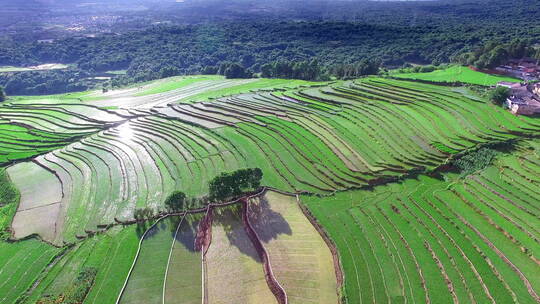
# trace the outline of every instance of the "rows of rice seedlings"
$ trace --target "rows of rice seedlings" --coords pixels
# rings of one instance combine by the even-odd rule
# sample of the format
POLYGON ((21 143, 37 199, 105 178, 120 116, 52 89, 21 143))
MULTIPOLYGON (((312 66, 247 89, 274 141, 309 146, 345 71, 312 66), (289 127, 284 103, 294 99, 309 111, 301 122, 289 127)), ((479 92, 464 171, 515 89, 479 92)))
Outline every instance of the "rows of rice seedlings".
POLYGON ((171 246, 163 289, 163 295, 165 303, 201 303, 202 299, 202 274, 203 270, 201 266, 201 253, 195 246, 199 222, 202 215, 186 215, 181 221, 174 232, 172 244, 171 246))
MULTIPOLYGON (((410 129, 415 136, 409 136, 401 138, 403 142, 400 149, 396 148, 393 154, 406 151, 412 155, 420 155, 433 149, 430 145, 434 142, 442 142, 447 146, 460 150, 481 142, 492 140, 502 140, 513 136, 517 133, 531 134, 530 130, 537 130, 537 123, 529 120, 517 119, 508 113, 485 102, 474 101, 466 98, 460 94, 435 86, 420 87, 415 84, 416 91, 420 89, 429 94, 429 99, 412 96, 406 105, 396 105, 384 98, 370 100, 360 96, 355 97, 366 100, 363 104, 353 103, 345 107, 352 107, 358 114, 352 116, 355 118, 370 119, 371 123, 367 124, 378 126, 373 131, 375 139, 375 134, 385 135, 384 130, 392 131, 392 125, 397 125, 394 130, 399 130, 400 134, 410 129), (390 121, 384 122, 385 118, 390 121), (384 123, 380 123, 381 119, 384 123)), ((380 82, 388 87, 389 80, 378 79, 374 81, 369 79, 351 87, 355 87, 348 91, 355 92, 363 90, 363 83, 368 82, 381 86, 380 82)), ((402 87, 412 86, 404 81, 393 81, 392 90, 402 87)), ((395 138, 395 133, 387 135, 389 144, 399 148, 395 138)), ((332 97, 323 94, 327 99, 332 97)), ((437 158, 437 153, 433 156, 437 158)))
POLYGON ((261 240, 269 255, 272 269, 276 279, 287 293, 288 303, 338 303, 336 276, 331 252, 319 233, 304 215, 298 204, 295 196, 289 196, 270 191, 262 197, 252 199, 249 205, 248 214, 251 224, 261 240))
POLYGON ((537 184, 540 171, 539 141, 530 141, 518 146, 513 155, 499 156, 494 165, 464 178, 447 172, 442 180, 424 176, 384 186, 377 186, 373 190, 344 192, 328 198, 302 197, 303 200, 337 245, 345 274, 345 294, 349 303, 385 302, 389 300, 441 303, 462 302, 537 303, 540 289, 538 258, 539 245, 538 240, 538 217, 540 193, 523 188, 522 185, 537 184), (523 173, 526 166, 530 171, 523 173))
POLYGON ((24 303, 56 303, 60 301, 69 301, 89 303, 114 303, 121 289, 136 253, 139 239, 135 226, 123 228, 117 227, 88 239, 69 248, 59 260, 40 275, 39 280, 35 282, 33 287, 25 297, 24 303), (81 273, 89 270, 94 270, 90 288, 76 288, 81 273))
POLYGON ((56 255, 60 254, 62 250, 34 239, 13 243, 0 242, 0 302, 8 304, 15 303, 29 289, 40 274, 55 257, 56 255))
MULTIPOLYGON (((120 303, 162 303, 164 286, 171 247, 174 242, 174 236, 181 219, 173 218, 167 218, 160 221, 149 229, 144 236, 134 267, 129 275, 127 284, 120 297, 120 303)), ((200 267, 200 263, 195 263, 191 267, 200 267)), ((191 278, 196 280, 197 278, 191 278)))

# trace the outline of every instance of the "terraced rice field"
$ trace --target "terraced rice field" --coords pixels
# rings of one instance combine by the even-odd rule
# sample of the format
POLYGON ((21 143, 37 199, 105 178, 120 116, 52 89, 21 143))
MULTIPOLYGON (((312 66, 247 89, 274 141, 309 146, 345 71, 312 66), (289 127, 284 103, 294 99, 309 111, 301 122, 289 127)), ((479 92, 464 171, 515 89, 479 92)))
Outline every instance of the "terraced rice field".
POLYGON ((538 118, 512 115, 478 96, 465 87, 447 87, 377 77, 315 85, 301 81, 265 80, 228 80, 203 76, 185 79, 171 79, 105 93, 87 92, 59 96, 16 98, 0 106, 0 162, 5 168, 4 184, 13 183, 20 193, 20 204, 0 202, 0 233, 17 239, 32 238, 14 243, 0 242, 0 261, 7 261, 0 271, 0 279, 17 274, 21 280, 0 281, 0 303, 25 303, 62 298, 64 291, 78 284, 79 276, 89 270, 96 271, 83 303, 191 303, 275 303, 285 294, 290 303, 335 303, 343 299, 349 303, 417 302, 444 303, 536 303, 540 290, 538 205, 540 166, 538 137, 540 126, 538 118), (164 218, 152 227, 112 225, 132 221, 136 209, 149 207, 155 212, 165 212, 164 200, 174 191, 184 191, 190 198, 208 195, 208 181, 223 172, 259 166, 264 174, 262 185, 291 193, 293 197, 272 192, 231 209, 214 208, 211 229, 203 231, 212 236, 202 251, 196 245, 202 214, 164 218), (464 178, 454 173, 401 179, 413 172, 430 172, 446 165, 449 159, 483 144, 519 140, 516 152, 499 156, 492 166, 464 178), (310 193, 299 197, 321 227, 312 225, 296 200, 295 194, 310 193), (316 228, 326 231, 331 240, 323 238, 316 228), (341 264, 344 277, 333 266, 341 264), (35 240, 35 236, 58 247, 35 240), (30 257, 33 263, 20 263, 30 257))
POLYGON ((5 104, 0 107, 0 165, 33 157, 62 147, 74 141, 121 122, 126 119, 114 113, 96 107, 74 104, 55 105, 29 104, 22 105, 16 104, 5 104))
POLYGON ((538 303, 540 290, 538 258, 540 251, 538 240, 540 231, 538 223, 540 195, 537 189, 540 173, 540 141, 534 140, 520 145, 514 155, 501 156, 493 166, 461 179, 449 173, 439 178, 424 176, 375 188, 371 191, 344 192, 328 198, 302 197, 303 201, 328 232, 338 247, 345 272, 345 292, 350 303, 386 302, 390 300, 413 302, 453 303, 511 303, 515 301, 522 303, 538 303))
MULTIPOLYGON (((469 98, 457 89, 377 78, 368 78, 360 81, 343 83, 338 85, 241 95, 196 104, 153 107, 150 111, 130 111, 124 123, 116 124, 76 142, 33 159, 41 168, 52 173, 62 186, 61 217, 53 218, 55 230, 28 229, 25 234, 37 233, 53 242, 71 241, 115 220, 132 220, 134 208, 147 207, 161 211, 166 196, 178 188, 192 196, 205 196, 207 182, 219 173, 247 167, 261 167, 264 173, 263 184, 291 192, 305 191, 323 194, 367 185, 377 180, 398 176, 409 170, 432 169, 442 164, 452 152, 459 152, 481 143, 506 140, 538 132, 539 122, 533 118, 517 117, 484 101, 469 98)), ((19 164, 9 170, 16 173, 19 164)), ((44 202, 38 207, 49 205, 44 202)))
POLYGON ((240 213, 235 210, 225 209, 215 212, 212 225, 212 241, 205 255, 205 272, 204 277, 206 298, 209 303, 279 303, 268 287, 265 277, 263 262, 247 233, 242 222, 240 213))

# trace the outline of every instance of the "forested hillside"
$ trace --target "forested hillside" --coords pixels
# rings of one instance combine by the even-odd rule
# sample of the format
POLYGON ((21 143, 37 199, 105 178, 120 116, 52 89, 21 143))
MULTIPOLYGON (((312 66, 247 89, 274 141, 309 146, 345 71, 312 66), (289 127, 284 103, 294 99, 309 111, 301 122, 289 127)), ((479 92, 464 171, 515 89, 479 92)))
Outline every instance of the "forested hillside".
POLYGON ((521 39, 531 44, 537 43, 540 36, 540 11, 532 9, 534 1, 504 1, 496 0, 485 6, 482 1, 470 2, 458 1, 454 2, 440 1, 433 2, 360 4, 344 19, 331 15, 323 17, 318 14, 297 20, 283 20, 269 13, 263 18, 243 15, 241 19, 209 21, 203 24, 154 26, 142 31, 130 32, 119 35, 112 34, 81 38, 69 38, 49 43, 19 43, 13 41, 0 49, 0 65, 22 66, 53 62, 73 64, 68 70, 0 74, 0 85, 5 86, 8 94, 41 94, 80 90, 89 87, 93 82, 83 81, 103 72, 114 70, 127 70, 127 75, 117 76, 110 83, 114 85, 126 84, 177 75, 216 72, 222 63, 235 62, 250 72, 260 72, 265 64, 310 61, 315 59, 328 74, 332 75, 332 67, 342 64, 355 64, 364 59, 378 60, 387 66, 400 66, 405 63, 443 63, 453 61, 456 56, 474 49, 487 40, 506 42, 516 39, 521 39))

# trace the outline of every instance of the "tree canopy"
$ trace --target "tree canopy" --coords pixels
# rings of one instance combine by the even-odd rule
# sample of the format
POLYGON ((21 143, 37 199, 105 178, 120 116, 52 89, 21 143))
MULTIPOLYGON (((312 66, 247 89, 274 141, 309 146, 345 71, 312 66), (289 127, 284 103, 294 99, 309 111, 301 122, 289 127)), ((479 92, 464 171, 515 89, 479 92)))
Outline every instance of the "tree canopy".
POLYGON ((535 56, 536 51, 532 46, 532 42, 526 39, 515 38, 508 43, 502 43, 496 40, 492 40, 487 42, 473 51, 464 53, 457 57, 458 62, 465 65, 471 65, 480 69, 493 68, 502 64, 503 64, 510 59, 519 59, 528 56, 535 56))
POLYGON ((176 191, 169 195, 168 197, 165 201, 165 204, 167 208, 171 211, 180 211, 186 208, 186 194, 180 191, 176 191))
POLYGON ((263 176, 261 169, 257 168, 249 168, 247 169, 242 169, 232 172, 220 174, 210 181, 209 186, 209 196, 211 201, 222 201, 242 194, 246 192, 255 190, 260 187, 260 183, 263 176))

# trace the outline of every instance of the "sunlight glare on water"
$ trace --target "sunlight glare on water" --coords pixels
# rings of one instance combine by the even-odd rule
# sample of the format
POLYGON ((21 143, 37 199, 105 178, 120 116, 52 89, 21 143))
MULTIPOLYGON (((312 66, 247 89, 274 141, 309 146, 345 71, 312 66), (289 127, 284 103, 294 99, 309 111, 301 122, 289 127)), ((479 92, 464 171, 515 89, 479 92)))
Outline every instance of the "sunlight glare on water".
POLYGON ((133 138, 134 134, 133 129, 131 128, 129 123, 125 123, 119 127, 118 128, 119 135, 122 140, 126 142, 131 140, 133 138))

